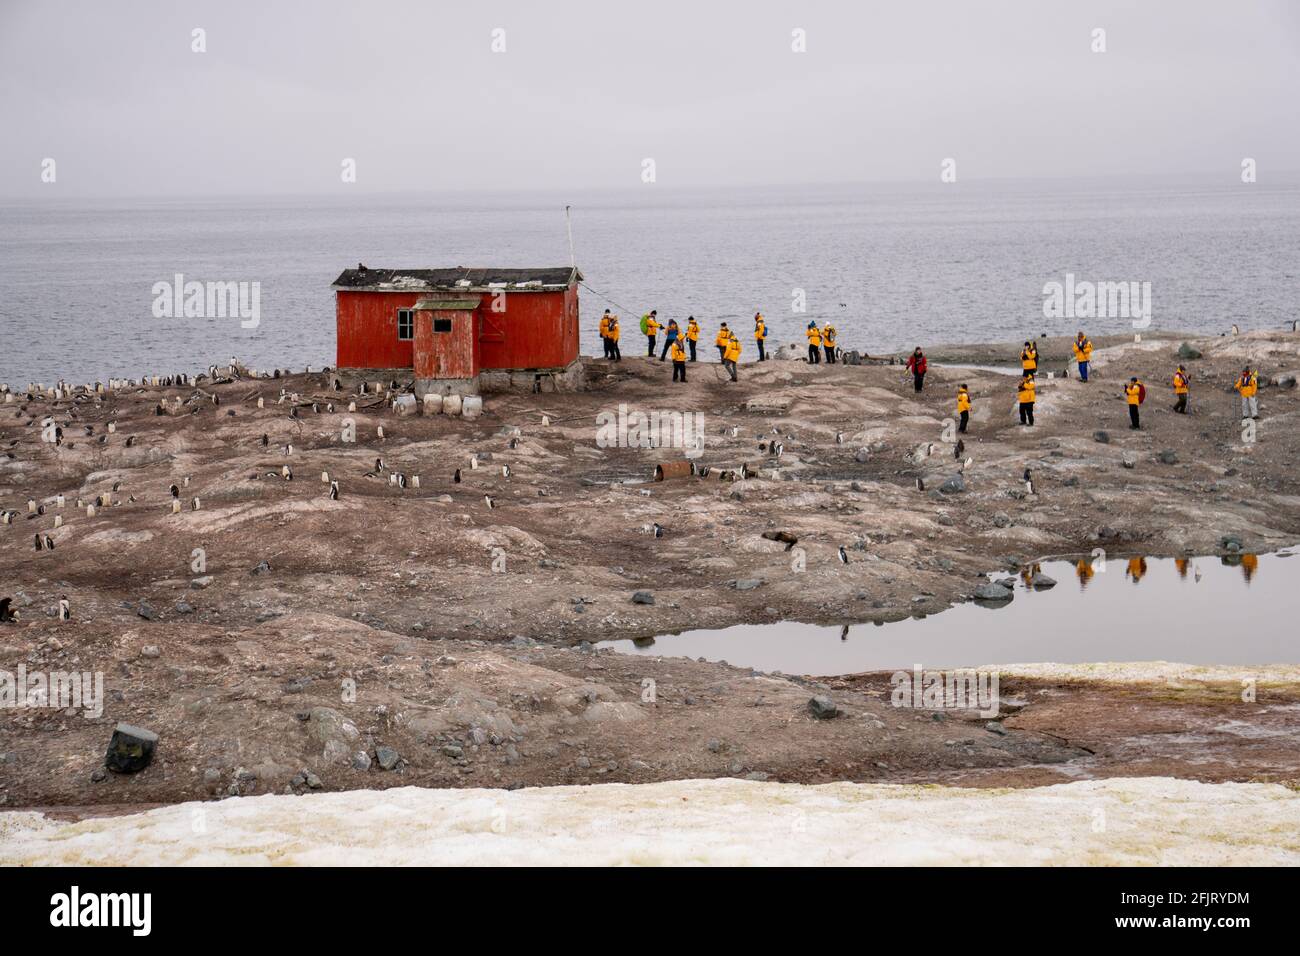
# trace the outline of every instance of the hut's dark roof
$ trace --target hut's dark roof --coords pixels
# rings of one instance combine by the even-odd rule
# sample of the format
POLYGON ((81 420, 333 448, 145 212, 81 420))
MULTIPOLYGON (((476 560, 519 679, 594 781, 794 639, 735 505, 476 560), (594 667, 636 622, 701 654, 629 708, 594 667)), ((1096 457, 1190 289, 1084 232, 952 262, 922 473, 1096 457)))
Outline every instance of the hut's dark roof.
POLYGON ((376 269, 360 267, 344 270, 332 285, 336 288, 351 289, 370 289, 378 291, 463 290, 470 289, 485 290, 490 287, 503 288, 513 291, 531 291, 564 289, 573 282, 583 278, 575 267, 537 268, 469 268, 462 267, 433 269, 376 269))

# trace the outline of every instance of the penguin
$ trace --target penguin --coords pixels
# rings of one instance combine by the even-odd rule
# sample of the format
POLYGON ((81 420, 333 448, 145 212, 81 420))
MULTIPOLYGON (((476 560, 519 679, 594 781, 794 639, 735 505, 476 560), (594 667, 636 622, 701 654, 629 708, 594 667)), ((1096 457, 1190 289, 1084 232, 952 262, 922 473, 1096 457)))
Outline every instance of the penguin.
POLYGON ((455 469, 453 476, 453 483, 461 483, 461 469, 455 469))
POLYGON ((40 533, 34 535, 34 546, 36 551, 42 551, 44 548, 42 539, 40 533))
POLYGON ((115 492, 119 491, 121 486, 121 482, 120 480, 113 483, 111 491, 115 492))
POLYGON ((401 473, 398 473, 397 478, 397 483, 399 488, 404 490, 407 486, 407 480, 405 475, 401 473))
POLYGON ((518 438, 511 438, 508 444, 508 448, 512 450, 516 449, 518 446, 518 438))
POLYGON ((835 437, 835 444, 842 445, 843 443, 844 436, 842 432, 836 432, 835 437))
POLYGON ((46 550, 54 550, 55 544, 52 538, 47 534, 44 537, 44 544, 46 550))
POLYGON ((267 433, 263 433, 261 437, 260 442, 263 447, 267 447, 269 444, 269 437, 267 433))
POLYGON ((484 498, 486 504, 489 509, 495 508, 495 499, 490 495, 485 495, 484 498))
POLYGON ((954 448, 954 459, 960 459, 965 449, 964 442, 962 439, 958 439, 954 448))
POLYGON ((191 510, 196 511, 200 510, 201 504, 199 497, 192 497, 191 500, 191 510))
POLYGON ((171 497, 175 499, 179 498, 180 490, 179 486, 173 483, 170 487, 170 491, 171 497))
POLYGON ((58 619, 66 621, 70 619, 70 603, 66 596, 61 596, 58 603, 58 619))
POLYGON ((135 440, 135 436, 128 436, 125 442, 125 447, 132 447, 135 440))
POLYGON ((339 500, 339 488, 337 480, 335 480, 330 482, 329 499, 335 501, 339 500))
POLYGON ((509 479, 511 471, 509 465, 502 465, 502 477, 509 479))
POLYGON ((291 481, 293 476, 292 471, 288 465, 283 465, 281 471, 281 475, 286 481, 291 481))
POLYGON ((916 490, 920 491, 924 491, 925 489, 924 481, 921 477, 917 477, 915 481, 916 490))
POLYGON ((377 427, 377 438, 381 440, 385 439, 384 431, 382 425, 377 427))
POLYGON ((17 613, 11 610, 12 599, 8 597, 0 598, 0 623, 12 623, 17 621, 18 617, 17 613))
POLYGON ((382 458, 377 457, 375 460, 375 464, 374 469, 376 473, 384 472, 385 466, 382 458))
POLYGON ((849 562, 848 556, 845 548, 842 545, 838 547, 838 555, 841 563, 847 565, 849 562))
POLYGON ((665 529, 657 523, 652 523, 654 538, 663 538, 665 529))
POLYGON ((973 462, 973 457, 967 457, 963 463, 963 470, 970 467, 973 462))

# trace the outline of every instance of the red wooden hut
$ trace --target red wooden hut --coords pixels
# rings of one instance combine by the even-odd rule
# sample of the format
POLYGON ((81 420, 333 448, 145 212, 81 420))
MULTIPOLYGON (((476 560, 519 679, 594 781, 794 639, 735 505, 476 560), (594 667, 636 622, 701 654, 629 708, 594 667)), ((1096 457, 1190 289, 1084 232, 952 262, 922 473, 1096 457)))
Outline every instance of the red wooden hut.
POLYGON ((414 379, 417 393, 467 394, 508 388, 580 388, 578 283, 583 276, 573 267, 526 269, 458 268, 398 270, 360 267, 344 270, 336 280, 337 368, 367 377, 414 379))

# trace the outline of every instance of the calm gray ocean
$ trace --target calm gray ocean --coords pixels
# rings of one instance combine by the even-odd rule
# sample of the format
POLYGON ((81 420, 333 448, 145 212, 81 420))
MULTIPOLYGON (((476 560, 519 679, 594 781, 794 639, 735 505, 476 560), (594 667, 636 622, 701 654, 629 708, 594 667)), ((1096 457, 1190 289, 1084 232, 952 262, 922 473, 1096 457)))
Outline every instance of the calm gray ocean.
MULTIPOLYGON (((1049 181, 673 190, 652 184, 628 193, 398 195, 295 198, 77 201, 57 198, 0 205, 0 381, 19 384, 191 370, 236 357, 257 367, 334 363, 332 281, 344 267, 547 266, 569 262, 563 206, 571 203, 576 257, 589 285, 623 309, 625 336, 641 312, 656 307, 662 317, 697 316, 707 330, 764 311, 774 341, 799 340, 808 319, 835 320, 843 347, 883 351, 939 342, 1010 340, 1041 332, 1070 333, 1079 324, 1095 335, 1132 329, 1126 318, 1045 320, 1042 287, 1052 280, 1150 282, 1153 329, 1279 328, 1300 317, 1300 180, 1244 184, 1231 181, 1049 181), (156 318, 153 286, 180 273, 188 280, 260 283, 260 323, 246 330, 236 318, 156 318), (792 312, 796 289, 805 290, 807 312, 792 312)), ((609 300, 583 289, 583 352, 600 354, 595 324, 609 300)))

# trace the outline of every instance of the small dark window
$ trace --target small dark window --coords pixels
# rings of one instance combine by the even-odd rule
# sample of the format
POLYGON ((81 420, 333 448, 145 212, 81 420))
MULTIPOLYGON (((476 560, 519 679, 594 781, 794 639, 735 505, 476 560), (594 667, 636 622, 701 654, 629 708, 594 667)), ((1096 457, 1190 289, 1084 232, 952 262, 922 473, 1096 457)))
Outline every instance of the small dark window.
POLYGON ((433 323, 433 332, 438 333, 450 333, 452 330, 452 318, 434 318, 433 323))
POLYGON ((397 336, 399 341, 404 340, 413 340, 414 336, 414 310, 404 309, 399 309, 397 313, 397 336))

